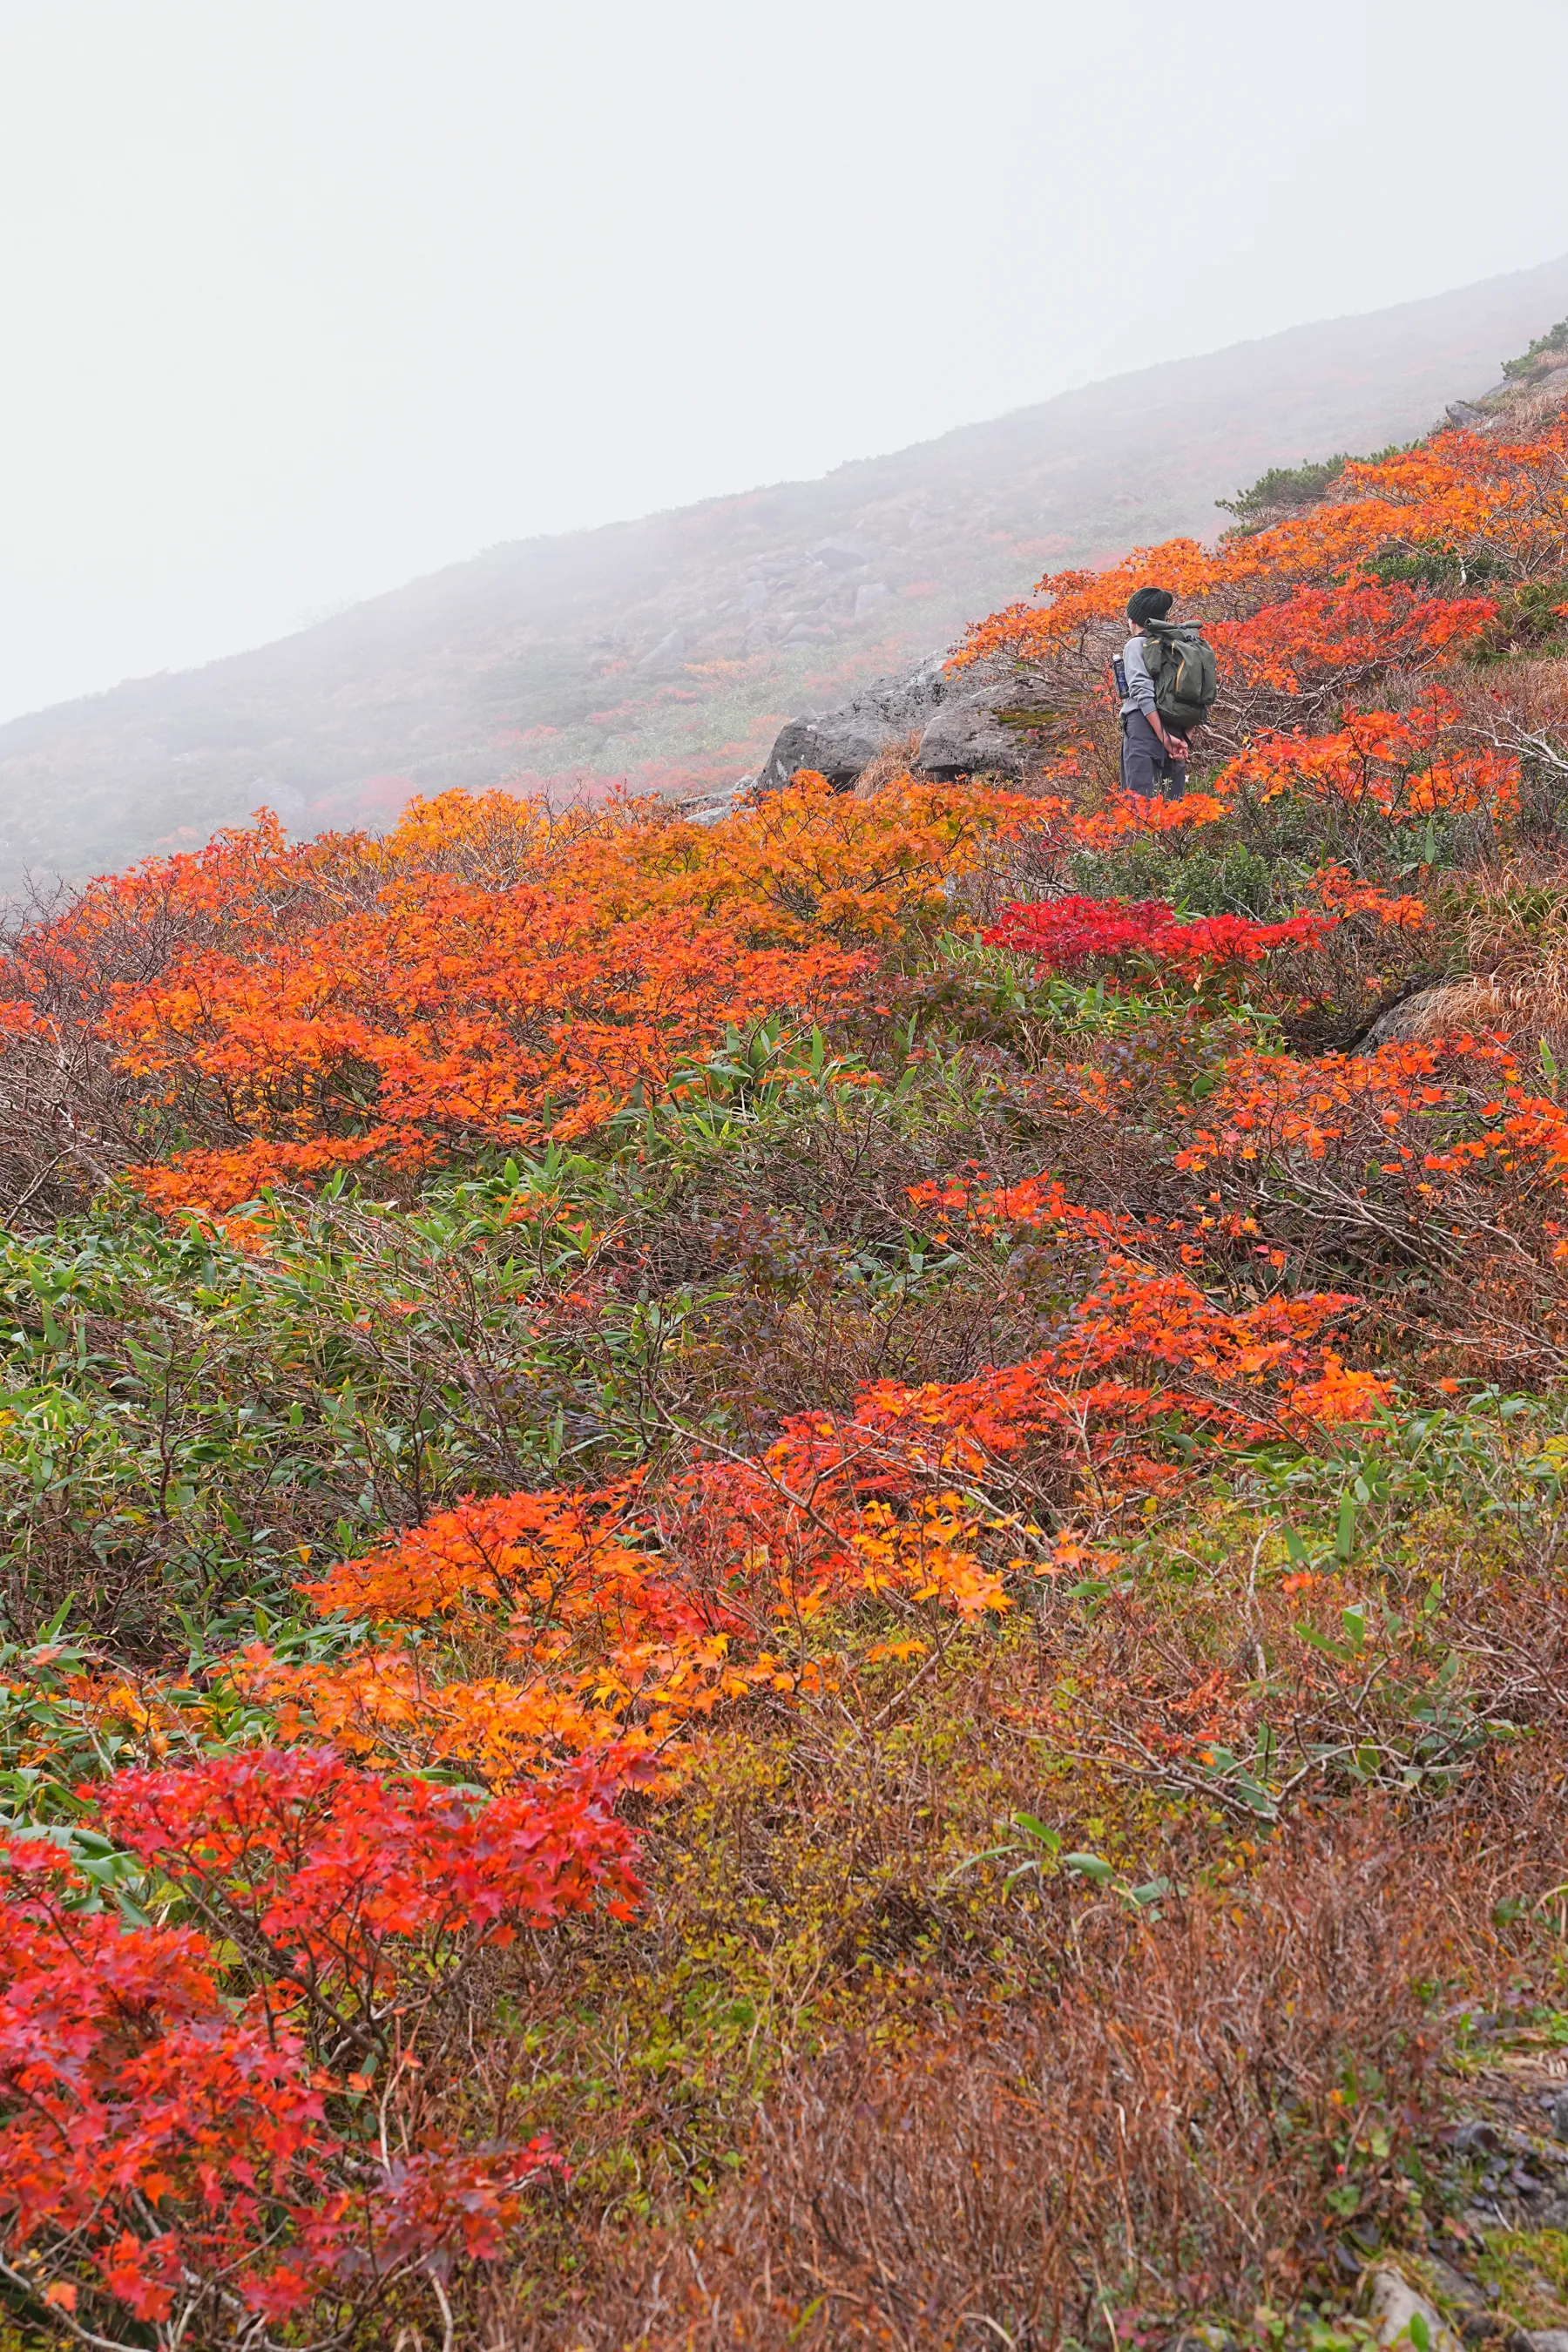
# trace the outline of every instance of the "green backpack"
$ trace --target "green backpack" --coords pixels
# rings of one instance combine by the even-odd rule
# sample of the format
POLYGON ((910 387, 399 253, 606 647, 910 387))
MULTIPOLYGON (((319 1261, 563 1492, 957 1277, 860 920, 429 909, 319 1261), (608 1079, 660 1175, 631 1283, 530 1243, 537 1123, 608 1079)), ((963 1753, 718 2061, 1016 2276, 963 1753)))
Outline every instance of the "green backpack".
POLYGON ((1205 723, 1219 689, 1215 655, 1195 625, 1152 619, 1144 625, 1144 660, 1153 689, 1158 715, 1167 728, 1184 736, 1205 723))

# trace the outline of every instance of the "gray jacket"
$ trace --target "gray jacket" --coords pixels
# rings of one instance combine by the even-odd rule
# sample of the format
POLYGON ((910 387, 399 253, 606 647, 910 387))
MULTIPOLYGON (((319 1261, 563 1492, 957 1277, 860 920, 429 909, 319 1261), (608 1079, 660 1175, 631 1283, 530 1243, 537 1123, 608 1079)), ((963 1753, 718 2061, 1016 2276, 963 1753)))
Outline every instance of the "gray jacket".
POLYGON ((1120 707, 1123 719, 1140 711, 1147 718, 1152 718, 1156 708, 1154 691, 1145 663, 1143 636, 1140 634, 1130 637, 1123 649, 1122 663, 1128 691, 1120 707))

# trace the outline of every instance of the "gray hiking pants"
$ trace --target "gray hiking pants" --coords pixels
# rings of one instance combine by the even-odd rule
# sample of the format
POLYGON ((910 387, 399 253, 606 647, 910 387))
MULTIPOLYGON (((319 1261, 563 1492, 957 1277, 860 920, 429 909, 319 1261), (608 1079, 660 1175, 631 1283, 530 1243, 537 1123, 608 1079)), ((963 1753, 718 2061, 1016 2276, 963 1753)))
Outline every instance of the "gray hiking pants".
POLYGON ((1177 801, 1184 795, 1186 782, 1186 763, 1173 761, 1142 712, 1133 711, 1122 719, 1121 778, 1123 788, 1147 798, 1160 797, 1177 801))

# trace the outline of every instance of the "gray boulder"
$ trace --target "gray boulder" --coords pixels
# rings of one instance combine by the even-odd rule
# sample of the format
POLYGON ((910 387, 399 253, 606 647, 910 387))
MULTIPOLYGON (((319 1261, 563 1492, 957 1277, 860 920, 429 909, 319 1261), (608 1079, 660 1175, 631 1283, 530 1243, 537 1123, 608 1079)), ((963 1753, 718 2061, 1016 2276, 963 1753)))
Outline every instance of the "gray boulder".
POLYGON ((847 790, 893 735, 893 730, 871 716, 846 710, 788 722, 776 739, 759 779, 763 791, 780 790, 800 771, 817 771, 839 790, 847 790))
POLYGON ((875 551, 865 543, 855 540, 823 542, 812 551, 813 559, 833 571, 846 571, 864 567, 875 560, 875 551))
POLYGON ((731 785, 714 790, 699 797, 678 803, 679 814, 688 821, 701 825, 716 824, 731 814, 737 801, 754 785, 756 779, 752 775, 745 774, 737 778, 731 785))
POLYGON ((998 723, 993 709, 980 696, 952 695, 945 699, 922 733, 919 754, 919 766, 936 775, 952 775, 992 771, 1021 775, 1024 764, 1018 739, 998 723))
POLYGON ((902 735, 929 723, 930 718, 953 689, 946 670, 946 650, 926 657, 915 669, 897 678, 879 679, 863 691, 863 698, 872 698, 887 719, 891 732, 902 735))
POLYGON ((821 772, 838 790, 849 790, 861 772, 885 746, 927 726, 949 691, 943 669, 945 655, 935 655, 906 676, 874 680, 838 709, 792 720, 780 731, 758 780, 762 791, 780 789, 802 769, 821 772))

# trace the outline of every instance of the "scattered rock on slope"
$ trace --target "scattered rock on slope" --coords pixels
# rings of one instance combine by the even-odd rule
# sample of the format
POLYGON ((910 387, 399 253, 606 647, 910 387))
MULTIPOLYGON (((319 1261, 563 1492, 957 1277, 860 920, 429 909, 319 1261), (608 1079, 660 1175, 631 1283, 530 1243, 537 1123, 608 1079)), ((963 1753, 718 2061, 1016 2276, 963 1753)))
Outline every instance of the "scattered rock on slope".
POLYGON ((1459 2338, 1442 2320, 1436 2307, 1409 2285, 1397 2271, 1384 2266, 1373 2272, 1370 2282, 1370 2310, 1381 2341, 1387 2352, 1409 2352, 1417 2342, 1432 2352, 1463 2352, 1459 2338))
POLYGON ((823 542, 812 551, 814 560, 833 571, 847 571, 866 566, 875 560, 875 551, 863 542, 854 540, 823 542))

